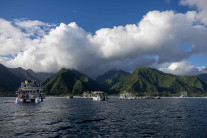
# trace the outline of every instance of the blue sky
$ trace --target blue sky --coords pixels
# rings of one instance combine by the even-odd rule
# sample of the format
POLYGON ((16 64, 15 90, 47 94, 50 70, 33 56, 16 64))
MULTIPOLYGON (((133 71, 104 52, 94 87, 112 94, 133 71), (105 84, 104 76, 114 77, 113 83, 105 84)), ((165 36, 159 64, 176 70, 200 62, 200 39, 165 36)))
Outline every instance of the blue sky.
POLYGON ((34 71, 55 72, 64 67, 69 68, 73 68, 94 77, 112 69, 122 69, 126 71, 132 71, 139 67, 149 66, 158 69, 162 71, 179 75, 185 75, 198 74, 207 72, 207 45, 207 4, 206 0, 9 0, 0 0, 0 62, 6 66, 11 67, 22 67, 26 69, 33 69, 34 71))
POLYGON ((58 24, 62 22, 66 23, 75 22, 89 32, 93 32, 101 28, 111 28, 115 26, 130 24, 135 24, 139 22, 145 14, 149 12, 149 11, 158 10, 160 11, 173 10, 177 12, 185 13, 189 8, 185 6, 180 6, 178 0, 173 0, 169 1, 165 0, 10 0, 12 1, 4 0, 0 0, 0 17, 9 20, 25 18, 32 20, 39 20, 45 22, 54 23, 58 24))

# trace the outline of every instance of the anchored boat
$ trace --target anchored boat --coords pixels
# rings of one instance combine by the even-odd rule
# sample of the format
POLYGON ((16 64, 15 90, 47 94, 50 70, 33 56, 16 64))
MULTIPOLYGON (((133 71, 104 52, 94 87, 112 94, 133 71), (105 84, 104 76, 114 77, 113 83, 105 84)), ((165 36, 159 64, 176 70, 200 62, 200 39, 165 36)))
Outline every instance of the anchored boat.
POLYGON ((95 91, 91 93, 91 98, 95 101, 103 101, 107 100, 107 97, 105 93, 101 91, 95 91))
POLYGON ((127 92, 125 92, 119 95, 121 96, 118 98, 122 99, 126 99, 131 100, 136 98, 135 95, 131 94, 133 93, 127 92))
POLYGON ((85 91, 84 93, 83 91, 83 98, 91 98, 91 95, 89 91, 85 91))
POLYGON ((29 101, 30 101, 34 103, 38 103, 43 102, 44 96, 43 89, 41 88, 41 84, 39 82, 32 80, 33 81, 29 80, 25 80, 27 81, 21 83, 21 87, 19 87, 17 92, 18 96, 19 97, 17 97, 15 102, 18 103, 25 103, 29 101))
POLYGON ((181 98, 188 97, 187 91, 182 91, 180 92, 181 94, 180 96, 181 98))

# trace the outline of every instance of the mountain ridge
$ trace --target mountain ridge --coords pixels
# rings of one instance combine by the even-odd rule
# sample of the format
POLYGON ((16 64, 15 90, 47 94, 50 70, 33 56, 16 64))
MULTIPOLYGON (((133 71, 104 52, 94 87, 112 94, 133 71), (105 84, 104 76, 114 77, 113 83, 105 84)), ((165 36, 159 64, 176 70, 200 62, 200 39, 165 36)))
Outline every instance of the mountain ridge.
POLYGON ((14 91, 16 87, 17 88, 19 84, 20 86, 20 79, 10 72, 4 65, 0 64, 0 77, 1 75, 0 80, 0 88, 1 92, 5 92, 3 91, 7 92, 10 91, 14 91))
POLYGON ((198 78, 205 82, 207 82, 207 73, 204 73, 197 75, 198 78))
POLYGON ((9 68, 5 66, 2 64, 0 64, 0 96, 5 95, 15 94, 14 93, 14 91, 16 91, 20 85, 21 82, 27 80, 27 79, 31 79, 41 81, 41 80, 46 78, 53 74, 54 73, 36 73, 31 70, 26 70, 19 67, 20 68, 9 68))
POLYGON ((20 67, 16 68, 8 68, 8 70, 19 78, 22 80, 20 81, 28 80, 26 79, 31 79, 35 80, 40 81, 40 82, 45 80, 49 77, 53 75, 55 73, 50 73, 36 72, 32 71, 34 70, 28 69, 27 70, 20 67))
POLYGON ((165 73, 155 69, 147 68, 149 67, 143 67, 145 68, 140 68, 135 70, 133 73, 114 85, 109 89, 110 93, 113 93, 118 94, 119 92, 128 91, 133 92, 138 94, 148 92, 146 93, 155 92, 161 93, 163 92, 167 93, 176 94, 180 93, 180 91, 185 90, 189 92, 190 93, 199 93, 199 92, 203 93, 207 91, 207 84, 195 76, 178 76, 171 74, 165 73))
POLYGON ((106 87, 107 90, 111 87, 116 83, 118 82, 127 76, 131 74, 128 72, 126 72, 122 70, 111 70, 107 72, 106 72, 102 75, 98 76, 96 79, 96 81, 105 87, 106 87))
POLYGON ((67 69, 62 69, 54 75, 43 82, 43 87, 47 94, 50 95, 67 95, 65 94, 80 95, 84 91, 100 90, 102 88, 96 82, 84 74, 81 73, 75 70, 67 69))
MULTIPOLYGON (((84 74, 72 69, 62 69, 58 72, 54 74, 50 73, 46 73, 44 77, 50 75, 52 75, 42 82, 42 85, 45 90, 46 94, 51 95, 67 95, 65 94, 80 95, 84 91, 92 91, 99 90, 104 91, 111 95, 116 95, 123 91, 127 91, 132 92, 138 95, 142 95, 144 93, 148 94, 155 93, 160 95, 171 94, 179 94, 182 90, 188 91, 190 95, 206 94, 207 90, 207 83, 198 77, 193 75, 189 76, 178 76, 171 74, 165 73, 156 69, 151 68, 147 67, 142 67, 144 68, 139 68, 130 74, 130 73, 120 70, 113 70, 105 73, 97 78, 96 81, 84 74)), ((20 68, 13 68, 13 69, 5 67, 4 65, 0 64, 0 95, 3 93, 7 93, 12 91, 14 92, 19 86, 21 81, 23 81, 26 79, 39 79, 35 76, 42 76, 41 72, 37 75, 31 70, 27 70, 20 68)))

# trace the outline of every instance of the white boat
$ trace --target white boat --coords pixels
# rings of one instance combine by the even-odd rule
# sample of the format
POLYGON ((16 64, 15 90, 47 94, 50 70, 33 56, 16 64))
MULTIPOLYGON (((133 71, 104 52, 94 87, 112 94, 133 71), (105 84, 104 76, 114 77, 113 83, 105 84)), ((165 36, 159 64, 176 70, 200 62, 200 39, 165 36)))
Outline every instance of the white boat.
POLYGON ((25 80, 27 81, 21 83, 21 87, 19 87, 17 92, 16 92, 18 96, 19 97, 17 97, 15 102, 18 103, 25 103, 29 101, 33 102, 34 103, 38 103, 43 102, 43 100, 45 97, 43 91, 39 82, 32 80, 34 81, 28 80, 29 81, 25 80))
POLYGON ((107 100, 107 97, 105 93, 101 91, 95 91, 91 93, 91 98, 95 101, 103 101, 107 100))
POLYGON ((83 98, 91 98, 91 95, 89 91, 85 91, 87 92, 83 92, 83 98))
POLYGON ((125 92, 119 95, 121 96, 118 98, 123 99, 128 99, 129 100, 136 99, 136 98, 132 93, 128 92, 125 92))
POLYGON ((187 91, 181 91, 180 99, 181 98, 188 97, 187 91))

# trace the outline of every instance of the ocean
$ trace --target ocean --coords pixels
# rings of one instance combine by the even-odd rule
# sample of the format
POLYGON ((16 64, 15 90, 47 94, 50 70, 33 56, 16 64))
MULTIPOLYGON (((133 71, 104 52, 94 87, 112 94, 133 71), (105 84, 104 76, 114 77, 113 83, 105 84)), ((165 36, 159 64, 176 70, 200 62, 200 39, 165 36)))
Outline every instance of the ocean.
POLYGON ((56 137, 82 137, 80 138, 89 137, 207 137, 207 98, 174 98, 127 100, 122 100, 114 98, 111 98, 107 101, 96 102, 90 99, 78 98, 68 99, 64 98, 46 97, 43 102, 39 104, 31 103, 20 104, 10 103, 2 103, 5 101, 14 101, 16 98, 0 98, 0 137, 56 137))

